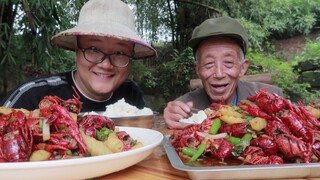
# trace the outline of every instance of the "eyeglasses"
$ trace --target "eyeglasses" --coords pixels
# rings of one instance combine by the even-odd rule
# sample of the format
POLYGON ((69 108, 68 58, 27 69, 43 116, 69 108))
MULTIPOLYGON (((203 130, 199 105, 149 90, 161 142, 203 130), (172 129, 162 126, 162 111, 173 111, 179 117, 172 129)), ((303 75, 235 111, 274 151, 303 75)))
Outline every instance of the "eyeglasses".
POLYGON ((132 57, 122 53, 123 52, 118 52, 111 54, 107 54, 94 47, 89 47, 91 48, 79 48, 83 53, 85 59, 89 62, 96 64, 98 64, 102 62, 107 58, 109 59, 109 61, 113 66, 122 68, 127 66, 132 58, 132 57))

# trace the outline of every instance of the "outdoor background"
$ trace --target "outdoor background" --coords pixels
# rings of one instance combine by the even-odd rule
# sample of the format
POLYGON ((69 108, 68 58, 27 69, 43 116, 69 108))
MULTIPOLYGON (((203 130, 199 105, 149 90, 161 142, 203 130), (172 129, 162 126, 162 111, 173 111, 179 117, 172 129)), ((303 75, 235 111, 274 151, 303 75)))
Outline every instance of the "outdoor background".
MULTIPOLYGON (((154 46, 158 52, 158 57, 146 60, 134 61, 132 72, 130 77, 143 88, 147 105, 156 111, 161 112, 167 101, 172 100, 189 90, 189 80, 197 77, 193 68, 194 59, 191 50, 187 45, 194 27, 198 25, 207 18, 226 15, 236 18, 243 24, 249 35, 250 49, 247 56, 251 65, 248 74, 272 73, 273 83, 283 89, 286 97, 294 102, 300 100, 306 103, 316 102, 320 96, 320 40, 319 36, 320 24, 320 0, 185 0, 126 0, 135 13, 137 29, 142 38, 154 46)), ((57 33, 76 25, 80 7, 87 1, 81 0, 0 0, 0 100, 13 88, 18 84, 35 77, 74 69, 74 53, 51 46, 50 38, 57 33)))

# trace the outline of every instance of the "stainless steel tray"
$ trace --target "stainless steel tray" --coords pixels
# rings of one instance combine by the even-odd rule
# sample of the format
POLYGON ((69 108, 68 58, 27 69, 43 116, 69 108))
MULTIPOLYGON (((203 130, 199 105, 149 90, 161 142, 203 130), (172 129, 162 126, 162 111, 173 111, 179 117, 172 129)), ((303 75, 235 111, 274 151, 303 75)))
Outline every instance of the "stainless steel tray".
POLYGON ((163 141, 163 145, 168 157, 171 164, 174 168, 179 170, 186 171, 191 179, 229 179, 227 180, 236 179, 263 179, 298 178, 311 178, 320 177, 320 163, 306 163, 300 164, 292 163, 294 164, 272 165, 249 165, 229 166, 195 167, 188 166, 184 165, 173 147, 169 141, 168 142, 169 135, 166 135, 163 141))

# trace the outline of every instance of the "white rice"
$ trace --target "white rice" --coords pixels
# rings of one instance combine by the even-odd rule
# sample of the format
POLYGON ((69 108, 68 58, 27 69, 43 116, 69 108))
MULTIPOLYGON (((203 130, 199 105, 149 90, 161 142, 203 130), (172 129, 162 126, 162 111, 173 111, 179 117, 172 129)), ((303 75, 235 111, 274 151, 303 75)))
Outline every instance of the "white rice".
POLYGON ((199 124, 203 122, 207 117, 206 113, 204 112, 206 111, 201 111, 203 110, 196 112, 198 113, 193 113, 191 117, 184 119, 182 119, 178 122, 181 122, 187 124, 199 124))
POLYGON ((153 115, 153 111, 149 108, 144 107, 143 109, 139 109, 136 107, 129 104, 125 102, 124 98, 122 98, 115 103, 111 105, 106 106, 106 111, 104 111, 102 115, 109 117, 119 117, 138 116, 142 116, 153 115))

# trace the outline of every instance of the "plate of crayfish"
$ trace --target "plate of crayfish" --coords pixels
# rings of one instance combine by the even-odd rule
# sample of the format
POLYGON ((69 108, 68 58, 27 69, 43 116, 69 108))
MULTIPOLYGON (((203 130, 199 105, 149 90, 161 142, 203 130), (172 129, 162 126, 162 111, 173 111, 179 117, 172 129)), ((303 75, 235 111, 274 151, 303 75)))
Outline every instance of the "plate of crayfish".
POLYGON ((55 96, 46 96, 39 104, 39 109, 31 110, 0 107, 0 179, 18 179, 22 177, 25 179, 84 179, 97 177, 121 170, 133 165, 143 160, 153 152, 154 148, 161 144, 163 136, 160 132, 149 129, 134 127, 116 126, 114 122, 109 118, 105 116, 95 115, 80 115, 81 103, 77 98, 67 100, 63 100, 55 96))
POLYGON ((196 124, 190 125, 180 130, 175 130, 172 134, 165 137, 164 146, 172 165, 176 168, 182 170, 187 171, 192 179, 257 179, 280 178, 320 177, 320 105, 316 102, 305 105, 301 102, 293 103, 289 100, 275 94, 269 93, 262 89, 253 96, 241 101, 237 105, 229 104, 212 103, 209 108, 210 110, 207 118, 200 124, 196 124))

